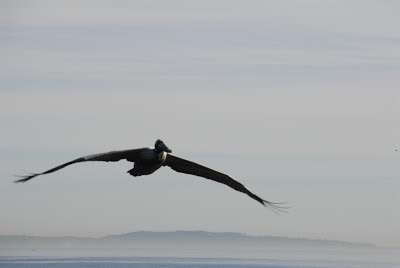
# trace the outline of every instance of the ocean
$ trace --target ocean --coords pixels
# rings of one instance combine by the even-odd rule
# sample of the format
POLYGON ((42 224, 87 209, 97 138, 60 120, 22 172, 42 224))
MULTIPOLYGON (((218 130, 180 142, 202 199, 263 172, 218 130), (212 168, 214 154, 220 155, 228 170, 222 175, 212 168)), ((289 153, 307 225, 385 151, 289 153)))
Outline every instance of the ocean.
POLYGON ((354 268, 358 267, 368 268, 372 267, 387 268, 400 267, 400 251, 396 249, 369 248, 365 249, 340 248, 334 249, 295 249, 250 250, 214 249, 200 250, 164 249, 0 249, 0 267, 57 268, 80 268, 99 267, 122 268, 129 267, 138 268, 161 267, 166 268, 181 267, 196 268, 194 267, 205 268, 231 267, 238 268, 242 267, 297 268, 319 267, 324 268, 354 268))

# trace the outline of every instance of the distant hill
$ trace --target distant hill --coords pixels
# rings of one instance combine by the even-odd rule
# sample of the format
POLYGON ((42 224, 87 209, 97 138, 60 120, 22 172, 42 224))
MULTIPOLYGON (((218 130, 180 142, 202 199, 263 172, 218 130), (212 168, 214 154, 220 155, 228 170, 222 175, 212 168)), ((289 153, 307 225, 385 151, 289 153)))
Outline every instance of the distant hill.
POLYGON ((0 236, 0 248, 194 248, 251 248, 260 249, 290 247, 290 248, 305 247, 315 248, 324 247, 376 247, 372 244, 347 242, 330 240, 318 240, 303 238, 296 238, 265 236, 248 236, 244 234, 228 232, 183 231, 167 232, 158 232, 141 231, 117 235, 112 235, 99 238, 69 237, 50 237, 20 236, 16 235, 0 236))

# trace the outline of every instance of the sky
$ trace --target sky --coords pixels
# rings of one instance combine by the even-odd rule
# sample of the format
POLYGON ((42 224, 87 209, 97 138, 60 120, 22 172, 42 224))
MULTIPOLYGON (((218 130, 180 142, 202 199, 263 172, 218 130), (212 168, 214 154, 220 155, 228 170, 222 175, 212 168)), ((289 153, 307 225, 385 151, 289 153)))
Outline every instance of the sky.
POLYGON ((251 235, 299 237, 373 243, 382 246, 400 246, 400 151, 400 70, 399 1, 393 1, 120 1, 3 1, 0 5, 0 211, 1 219, 0 234, 53 236, 66 235, 93 237, 139 231, 203 230, 213 232, 237 232, 251 235), (113 163, 98 162, 80 163, 23 184, 14 184, 15 176, 29 172, 40 172, 85 155, 104 152, 153 146, 157 138, 162 138, 174 154, 231 175, 267 201, 287 202, 289 212, 277 215, 245 195, 217 183, 164 168, 149 176, 133 177, 125 172, 132 168, 132 163, 124 161, 113 163))

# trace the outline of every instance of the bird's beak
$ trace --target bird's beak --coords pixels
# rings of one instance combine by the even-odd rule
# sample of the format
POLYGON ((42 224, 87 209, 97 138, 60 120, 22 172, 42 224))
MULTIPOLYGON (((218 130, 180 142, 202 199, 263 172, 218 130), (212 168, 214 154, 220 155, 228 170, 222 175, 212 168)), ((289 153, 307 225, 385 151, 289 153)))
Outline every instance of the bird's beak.
POLYGON ((168 153, 172 153, 172 150, 169 149, 164 143, 165 142, 161 142, 159 145, 163 152, 164 151, 168 153))

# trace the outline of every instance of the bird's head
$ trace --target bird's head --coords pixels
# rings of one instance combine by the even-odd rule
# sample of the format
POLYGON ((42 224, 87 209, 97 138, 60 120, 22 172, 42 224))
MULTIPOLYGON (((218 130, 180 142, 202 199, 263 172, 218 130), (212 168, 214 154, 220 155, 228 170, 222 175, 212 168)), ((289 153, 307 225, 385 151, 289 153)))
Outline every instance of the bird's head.
POLYGON ((170 153, 173 151, 169 149, 165 144, 162 139, 158 139, 155 144, 155 150, 161 152, 165 152, 170 153))

